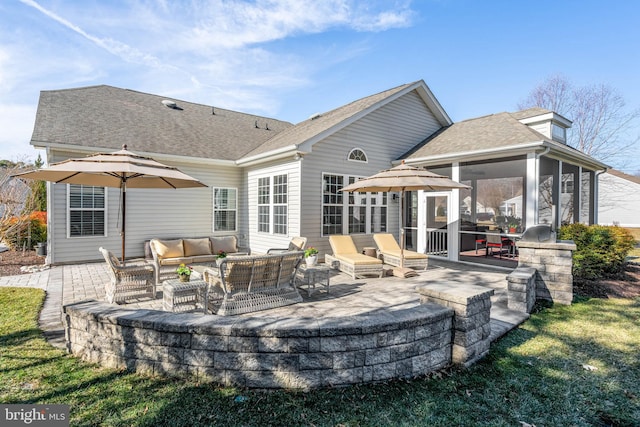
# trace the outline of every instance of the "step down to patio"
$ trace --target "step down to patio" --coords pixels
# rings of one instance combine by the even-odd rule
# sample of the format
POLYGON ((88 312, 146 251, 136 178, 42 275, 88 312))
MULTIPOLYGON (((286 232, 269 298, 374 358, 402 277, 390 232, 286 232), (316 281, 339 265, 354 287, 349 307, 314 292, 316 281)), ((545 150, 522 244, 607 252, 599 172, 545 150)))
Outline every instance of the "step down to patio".
POLYGON ((491 309, 490 325, 491 329, 490 341, 494 342, 506 334, 520 325, 530 317, 528 313, 511 310, 510 309, 494 306, 491 309))

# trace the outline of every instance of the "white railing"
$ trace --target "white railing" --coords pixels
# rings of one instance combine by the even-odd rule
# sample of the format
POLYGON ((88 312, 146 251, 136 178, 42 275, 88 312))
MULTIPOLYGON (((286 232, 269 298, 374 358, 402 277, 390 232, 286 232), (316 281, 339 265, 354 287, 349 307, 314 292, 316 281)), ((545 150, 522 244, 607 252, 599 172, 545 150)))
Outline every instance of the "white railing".
POLYGON ((433 230, 427 230, 426 243, 426 253, 430 255, 447 256, 448 253, 447 248, 447 238, 448 234, 447 230, 439 229, 433 230))

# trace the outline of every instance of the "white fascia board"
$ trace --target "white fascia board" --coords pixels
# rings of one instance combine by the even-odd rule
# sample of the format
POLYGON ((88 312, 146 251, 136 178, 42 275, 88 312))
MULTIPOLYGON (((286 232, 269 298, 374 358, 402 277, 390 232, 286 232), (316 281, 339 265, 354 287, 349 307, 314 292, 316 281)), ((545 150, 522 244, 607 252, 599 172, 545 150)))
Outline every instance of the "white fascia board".
POLYGON ((442 126, 448 126, 454 123, 453 122, 433 93, 422 79, 416 89, 429 108, 434 114, 442 126))
MULTIPOLYGON (((493 148, 489 149, 445 154, 437 156, 430 156, 412 159, 405 159, 405 164, 418 164, 427 162, 431 164, 455 162, 463 162, 481 160, 493 159, 497 157, 505 157, 530 153, 532 150, 536 151, 548 148, 550 149, 546 156, 559 160, 577 162, 594 170, 599 170, 611 168, 609 166, 593 158, 570 147, 559 144, 552 144, 546 141, 537 141, 529 143, 511 146, 506 148, 493 148)), ((394 166, 402 161, 393 161, 394 166)))
MULTIPOLYGON (((506 148, 501 147, 481 150, 477 150, 445 154, 441 155, 429 156, 420 158, 404 159, 405 164, 415 164, 427 162, 431 163, 454 162, 462 162, 495 158, 498 154, 503 157, 521 154, 525 154, 545 145, 545 140, 535 142, 517 145, 506 148)), ((401 160, 391 162, 395 165, 401 163, 401 160)))
POLYGON ((300 146, 294 144, 274 150, 248 157, 242 158, 235 162, 236 165, 244 167, 253 165, 285 157, 289 155, 293 156, 294 155, 299 152, 298 147, 300 146))
MULTIPOLYGON (((220 166, 235 166, 236 162, 232 160, 207 159, 187 156, 132 150, 136 154, 152 158, 157 161, 167 161, 220 166)), ((86 155, 100 153, 106 153, 116 151, 116 149, 110 150, 103 147, 92 147, 53 143, 47 143, 35 141, 31 141, 32 145, 37 148, 44 148, 48 150, 53 150, 77 153, 80 155, 86 155)))
POLYGON ((553 112, 543 114, 534 116, 518 120, 523 124, 530 125, 530 124, 541 123, 547 121, 551 121, 559 124, 565 127, 569 128, 572 126, 572 122, 563 116, 553 112))

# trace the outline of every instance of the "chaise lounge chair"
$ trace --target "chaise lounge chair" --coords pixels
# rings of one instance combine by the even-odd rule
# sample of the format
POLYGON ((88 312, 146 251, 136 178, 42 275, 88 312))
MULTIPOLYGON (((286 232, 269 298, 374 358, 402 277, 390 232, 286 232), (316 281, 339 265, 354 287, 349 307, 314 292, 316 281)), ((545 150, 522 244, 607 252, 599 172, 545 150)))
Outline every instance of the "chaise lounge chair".
POLYGON ((283 252, 298 251, 303 251, 306 245, 307 237, 298 237, 291 238, 288 248, 271 248, 267 250, 267 254, 271 254, 283 252))
POLYGON ((365 255, 358 251, 351 237, 347 235, 333 236, 329 236, 329 241, 334 255, 325 255, 325 260, 332 268, 336 268, 343 272, 351 275, 354 280, 358 276, 370 274, 375 274, 382 278, 383 272, 383 262, 377 258, 365 255))
POLYGON ((384 263, 397 267, 405 266, 403 267, 426 269, 428 265, 428 255, 408 250, 403 250, 404 263, 401 263, 401 249, 392 234, 388 233, 373 234, 374 240, 383 259, 384 263))

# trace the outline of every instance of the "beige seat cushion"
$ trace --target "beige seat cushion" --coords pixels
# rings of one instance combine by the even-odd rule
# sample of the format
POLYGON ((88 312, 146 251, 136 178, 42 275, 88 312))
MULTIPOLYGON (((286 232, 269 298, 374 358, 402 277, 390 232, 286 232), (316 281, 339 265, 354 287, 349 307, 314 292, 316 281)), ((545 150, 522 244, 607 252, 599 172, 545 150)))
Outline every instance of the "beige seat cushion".
POLYGON ((182 239, 172 240, 164 240, 154 239, 151 244, 153 245, 155 251, 160 258, 172 258, 183 257, 184 255, 183 243, 182 239))
POLYGON ((221 251, 227 253, 233 253, 237 252, 237 242, 235 236, 224 236, 222 237, 211 237, 211 250, 213 254, 217 254, 221 251))
POLYGON ((333 235, 335 236, 329 236, 330 245, 331 245, 334 255, 345 254, 359 254, 351 236, 333 235))
POLYGON ((184 253, 185 256, 211 255, 211 249, 210 242, 209 238, 205 238, 195 239, 183 239, 184 253))
POLYGON ((336 258, 349 264, 356 265, 356 266, 361 265, 371 265, 382 264, 383 262, 376 258, 362 254, 354 253, 356 254, 334 254, 335 258, 336 258))
POLYGON ((400 247, 391 233, 381 233, 379 234, 374 234, 373 237, 376 244, 381 252, 394 251, 400 251, 400 247))
MULTIPOLYGON (((404 259, 427 259, 428 257, 426 254, 418 253, 414 251, 407 250, 405 249, 403 253, 404 257, 404 259)), ((385 255, 393 256, 399 258, 401 257, 401 251, 399 250, 390 250, 388 251, 381 251, 382 254, 385 255)))

